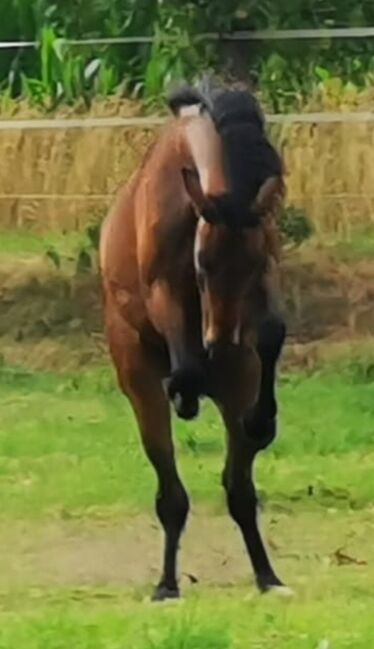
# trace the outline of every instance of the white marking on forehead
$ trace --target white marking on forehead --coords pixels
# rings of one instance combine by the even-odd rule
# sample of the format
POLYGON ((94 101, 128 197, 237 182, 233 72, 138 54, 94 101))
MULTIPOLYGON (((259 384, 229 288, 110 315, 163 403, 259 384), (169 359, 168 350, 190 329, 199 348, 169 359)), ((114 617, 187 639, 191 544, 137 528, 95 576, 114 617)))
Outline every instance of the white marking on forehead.
POLYGON ((204 195, 208 195, 213 180, 217 174, 217 161, 221 161, 220 139, 216 131, 212 120, 209 115, 198 112, 198 119, 192 119, 186 124, 185 131, 190 148, 191 153, 198 172, 201 187, 204 195))
POLYGON ((207 167, 200 167, 199 170, 199 174, 200 184, 203 191, 205 195, 208 193, 209 185, 209 168, 207 167))
POLYGON ((195 105, 183 106, 181 107, 179 111, 179 115, 182 117, 195 116, 199 115, 201 110, 201 105, 199 104, 193 104, 195 105))

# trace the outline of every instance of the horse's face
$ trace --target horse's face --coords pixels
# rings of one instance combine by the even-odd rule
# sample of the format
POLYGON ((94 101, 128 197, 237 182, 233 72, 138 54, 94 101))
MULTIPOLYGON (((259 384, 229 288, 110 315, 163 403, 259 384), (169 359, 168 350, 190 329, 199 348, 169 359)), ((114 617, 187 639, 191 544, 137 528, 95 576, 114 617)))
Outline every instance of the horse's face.
POLYGON ((234 132, 233 142, 221 137, 208 113, 198 113, 184 124, 183 135, 189 154, 181 170, 187 195, 198 217, 198 225, 196 230, 194 263, 202 304, 204 346, 212 352, 226 345, 239 345, 246 310, 251 303, 251 283, 258 271, 267 262, 263 242, 264 233, 261 225, 261 217, 272 209, 277 196, 282 194, 283 186, 282 169, 277 156, 257 125, 243 131, 246 138, 244 148, 239 145, 242 132, 234 132), (252 166, 247 169, 247 152, 254 156, 248 156, 252 166), (249 191, 244 190, 248 180, 249 191))
POLYGON ((250 301, 251 282, 255 273, 259 270, 264 262, 262 232, 260 228, 245 230, 231 230, 224 225, 215 225, 207 222, 203 219, 199 219, 196 233, 194 262, 197 280, 201 298, 202 313, 203 343, 206 350, 211 354, 227 346, 240 344, 242 327, 246 309, 250 301))
POLYGON ((235 206, 228 195, 222 195, 206 198, 200 188, 195 175, 184 174, 186 188, 199 215, 195 238, 194 265, 201 298, 203 326, 203 345, 211 354, 228 345, 240 345, 242 328, 251 303, 251 295, 266 264, 266 254, 263 228, 261 224, 261 215, 269 210, 282 189, 282 179, 277 177, 269 178, 260 189, 254 203, 247 208, 235 206))

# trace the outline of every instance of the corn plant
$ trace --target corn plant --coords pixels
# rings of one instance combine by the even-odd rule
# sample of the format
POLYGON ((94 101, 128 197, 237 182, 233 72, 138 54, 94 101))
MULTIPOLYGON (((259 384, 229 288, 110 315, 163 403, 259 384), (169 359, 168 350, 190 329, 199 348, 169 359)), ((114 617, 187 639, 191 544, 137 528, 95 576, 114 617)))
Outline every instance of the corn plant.
POLYGON ((173 79, 182 77, 190 79, 211 65, 220 73, 231 59, 233 73, 238 74, 238 59, 243 77, 248 78, 250 70, 257 71, 265 100, 271 110, 284 111, 299 107, 326 82, 321 73, 335 79, 340 78, 345 86, 349 81, 359 89, 372 86, 374 74, 374 41, 370 39, 341 41, 287 42, 225 44, 200 40, 197 35, 203 32, 226 32, 249 29, 352 26, 374 24, 374 3, 366 0, 332 2, 328 0, 290 0, 285 4, 275 0, 233 0, 227 4, 219 0, 192 0, 182 3, 177 0, 10 0, 1 0, 0 40, 36 40, 41 44, 37 50, 0 50, 0 92, 6 89, 10 97, 24 96, 32 103, 50 109, 60 102, 72 103, 82 98, 88 105, 95 94, 107 95, 115 92, 119 85, 125 91, 153 101, 173 79), (153 45, 133 43, 114 47, 76 48, 67 46, 67 39, 120 35, 133 36, 154 36, 153 45))
POLYGON ((67 43, 66 39, 59 38, 52 27, 48 26, 42 30, 39 52, 40 60, 40 79, 28 77, 22 73, 22 95, 32 103, 48 108, 52 108, 62 101, 72 103, 82 97, 88 105, 95 94, 110 94, 115 90, 118 80, 115 70, 107 65, 103 59, 97 58, 91 58, 86 54, 78 53, 67 43))

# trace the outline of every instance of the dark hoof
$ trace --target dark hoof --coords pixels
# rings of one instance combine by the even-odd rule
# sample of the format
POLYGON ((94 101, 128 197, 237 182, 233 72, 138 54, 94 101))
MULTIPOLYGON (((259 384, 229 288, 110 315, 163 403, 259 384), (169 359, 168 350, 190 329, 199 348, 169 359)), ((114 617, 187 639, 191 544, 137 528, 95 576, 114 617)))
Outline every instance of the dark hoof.
POLYGON ((266 593, 271 591, 272 589, 279 588, 286 588, 286 586, 280 581, 276 575, 272 574, 267 575, 257 575, 256 579, 257 585, 259 589, 262 593, 266 593))
POLYGON ((173 402, 176 414, 180 418, 188 421, 193 419, 198 416, 199 410, 199 403, 198 399, 184 398, 182 394, 178 393, 173 397, 173 402))
POLYGON ((203 392, 203 386, 204 380, 202 374, 198 368, 186 368, 173 373, 169 379, 165 382, 168 397, 174 405, 177 416, 186 420, 190 420, 196 417, 199 411, 199 397, 203 392))
POLYGON ((180 593, 179 588, 175 588, 171 589, 164 585, 160 585, 156 587, 156 588, 152 597, 152 602, 161 602, 167 600, 175 600, 180 598, 180 593))

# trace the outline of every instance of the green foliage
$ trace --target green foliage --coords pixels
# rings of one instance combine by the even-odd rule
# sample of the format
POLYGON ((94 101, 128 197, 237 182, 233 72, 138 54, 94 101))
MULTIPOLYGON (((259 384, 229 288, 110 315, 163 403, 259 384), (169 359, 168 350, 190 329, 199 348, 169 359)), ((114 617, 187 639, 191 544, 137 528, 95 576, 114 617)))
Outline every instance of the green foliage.
POLYGON ((48 247, 45 252, 46 257, 52 262, 54 266, 58 269, 61 267, 61 257, 59 253, 55 248, 54 246, 48 246, 48 247))
POLYGON ((356 26, 374 24, 374 5, 364 0, 353 3, 347 0, 336 3, 325 0, 290 0, 286 5, 275 0, 235 0, 226 4, 219 0, 198 0, 182 3, 176 0, 66 0, 62 3, 54 0, 1 0, 2 18, 0 29, 0 40, 38 39, 41 47, 36 50, 2 50, 0 54, 0 84, 15 97, 23 95, 33 103, 46 108, 54 107, 58 101, 72 102, 81 97, 88 105, 94 94, 109 95, 117 90, 150 98, 158 97, 170 82, 177 78, 192 78, 208 67, 247 79, 251 69, 258 72, 264 100, 273 111, 286 111, 299 106, 330 78, 339 78, 344 85, 349 81, 359 88, 371 86, 374 78, 374 43, 372 39, 289 41, 219 43, 198 38, 198 34, 210 32, 222 33, 237 30, 356 26), (120 36, 154 36, 154 43, 130 43, 125 45, 76 48, 67 46, 66 39, 120 36))
POLYGON ((22 94, 24 98, 28 99, 31 105, 38 105, 44 108, 53 108, 60 102, 72 103, 82 97, 88 106, 94 95, 102 94, 107 95, 115 90, 118 80, 114 69, 101 58, 93 58, 88 54, 79 53, 62 38, 58 37, 53 27, 47 26, 42 29, 40 37, 40 47, 38 51, 40 66, 40 78, 30 78, 21 72, 22 94))
POLYGON ((97 267, 97 255, 99 247, 101 223, 99 220, 86 227, 84 234, 83 242, 79 245, 76 256, 76 270, 77 274, 89 272, 97 267))
POLYGON ((304 210, 290 206, 283 209, 280 218, 280 230, 286 241, 299 245, 304 241, 311 237, 313 233, 313 226, 311 221, 306 214, 304 210))
POLYGON ((193 31, 193 22, 191 15, 184 9, 174 9, 171 13, 170 8, 163 8, 160 17, 160 24, 155 25, 155 38, 152 46, 150 59, 145 72, 144 90, 146 96, 154 96, 169 85, 173 80, 188 79, 199 67, 199 57, 192 37, 193 31))
POLYGON ((47 241, 44 250, 45 255, 57 269, 60 269, 63 263, 70 262, 74 262, 75 271, 77 275, 90 272, 97 269, 97 255, 99 246, 100 234, 100 222, 96 222, 87 226, 84 231, 75 242, 66 249, 66 242, 62 242, 62 245, 58 246, 47 241))

